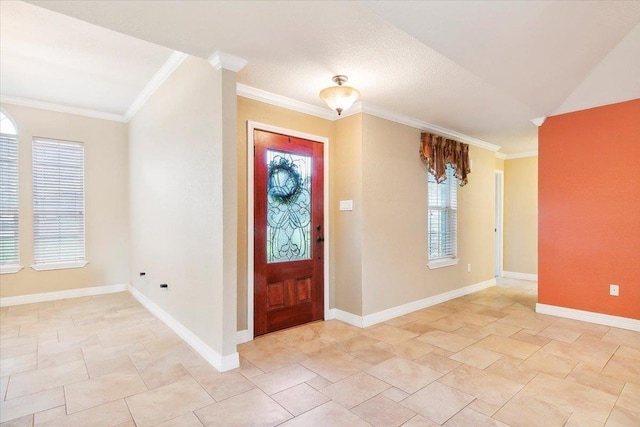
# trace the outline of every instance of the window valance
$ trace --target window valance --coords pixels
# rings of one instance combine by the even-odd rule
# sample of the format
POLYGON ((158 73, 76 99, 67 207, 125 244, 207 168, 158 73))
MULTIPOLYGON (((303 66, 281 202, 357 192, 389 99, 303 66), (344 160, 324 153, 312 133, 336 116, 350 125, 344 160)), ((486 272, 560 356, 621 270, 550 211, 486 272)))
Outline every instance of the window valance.
POLYGON ((447 165, 451 165, 454 170, 454 175, 458 180, 459 185, 462 187, 468 183, 468 176, 471 172, 469 158, 469 145, 437 135, 429 133, 421 133, 421 141, 420 156, 422 161, 428 166, 429 173, 433 175, 438 183, 446 181, 446 169, 447 165))

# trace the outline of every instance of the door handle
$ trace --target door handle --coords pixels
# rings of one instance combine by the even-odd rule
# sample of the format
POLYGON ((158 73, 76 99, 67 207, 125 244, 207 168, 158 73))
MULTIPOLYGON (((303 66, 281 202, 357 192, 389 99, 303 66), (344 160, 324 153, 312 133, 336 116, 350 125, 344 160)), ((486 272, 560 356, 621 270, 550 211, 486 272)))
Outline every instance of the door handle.
POLYGON ((320 236, 318 236, 316 240, 317 244, 318 243, 324 242, 324 237, 320 236))

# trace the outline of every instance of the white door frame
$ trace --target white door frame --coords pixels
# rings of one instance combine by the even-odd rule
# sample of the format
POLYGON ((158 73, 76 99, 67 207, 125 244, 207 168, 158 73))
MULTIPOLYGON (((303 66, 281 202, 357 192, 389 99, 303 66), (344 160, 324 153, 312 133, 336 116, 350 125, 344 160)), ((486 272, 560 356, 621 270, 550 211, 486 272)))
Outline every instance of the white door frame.
POLYGON ((504 256, 503 252, 504 244, 504 175, 504 171, 500 170, 495 170, 495 181, 494 186, 500 189, 496 188, 495 203, 495 224, 497 231, 494 235, 494 240, 495 244, 494 251, 496 259, 494 263, 494 269, 498 266, 497 277, 502 277, 504 256))
POLYGON ((324 285, 324 318, 329 320, 329 249, 330 243, 329 200, 329 139, 325 137, 314 135, 251 121, 247 121, 247 228, 247 320, 248 340, 253 340, 254 336, 254 155, 254 130, 263 130, 322 143, 324 144, 323 160, 324 166, 324 192, 323 196, 324 222, 324 285))

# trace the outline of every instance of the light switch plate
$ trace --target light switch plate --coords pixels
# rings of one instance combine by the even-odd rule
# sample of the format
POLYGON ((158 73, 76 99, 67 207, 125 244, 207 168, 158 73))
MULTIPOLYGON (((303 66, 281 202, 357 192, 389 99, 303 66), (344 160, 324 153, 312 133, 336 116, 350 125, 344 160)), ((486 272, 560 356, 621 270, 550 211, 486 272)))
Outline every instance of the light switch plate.
POLYGON ((353 200, 341 200, 339 204, 339 210, 342 211, 352 211, 353 209, 353 200))

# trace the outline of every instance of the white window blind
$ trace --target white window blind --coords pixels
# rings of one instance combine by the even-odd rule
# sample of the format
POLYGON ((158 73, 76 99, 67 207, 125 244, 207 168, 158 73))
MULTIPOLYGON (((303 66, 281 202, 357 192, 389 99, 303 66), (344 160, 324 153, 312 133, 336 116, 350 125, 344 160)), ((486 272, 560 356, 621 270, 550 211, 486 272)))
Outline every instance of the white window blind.
POLYGON ((19 264, 19 218, 18 175, 18 140, 16 135, 12 135, 0 133, 0 268, 11 267, 17 267, 19 264))
POLYGON ((33 143, 33 209, 34 231, 34 264, 70 263, 85 260, 84 189, 84 148, 81 143, 34 138, 33 143))
POLYGON ((433 260, 445 258, 455 258, 457 254, 457 181, 455 177, 453 168, 447 167, 446 174, 447 178, 443 183, 437 184, 432 174, 428 174, 428 254, 429 260, 433 260))

